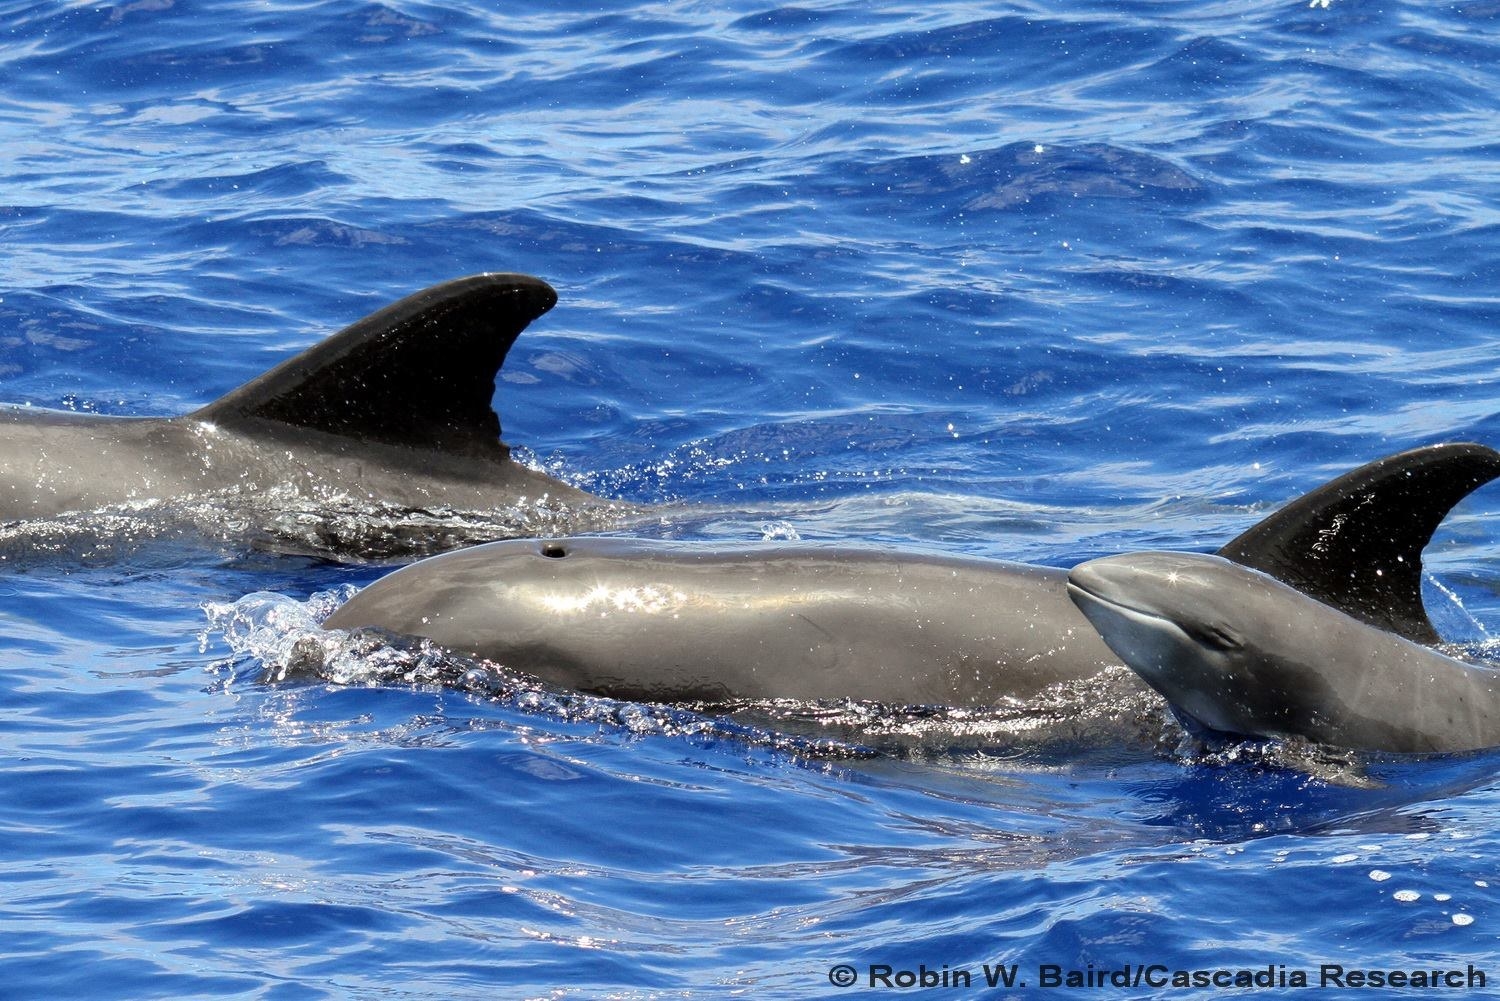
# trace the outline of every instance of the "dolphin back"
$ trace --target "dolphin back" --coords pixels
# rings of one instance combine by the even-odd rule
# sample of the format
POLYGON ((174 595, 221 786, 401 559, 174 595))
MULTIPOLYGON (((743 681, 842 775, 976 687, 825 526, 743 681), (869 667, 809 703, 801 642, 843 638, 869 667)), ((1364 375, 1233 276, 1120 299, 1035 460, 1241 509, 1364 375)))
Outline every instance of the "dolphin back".
POLYGON ((260 419, 331 434, 465 455, 506 458, 499 418, 492 406, 496 377, 516 336, 557 302, 554 290, 542 280, 518 274, 481 274, 447 282, 416 293, 370 315, 277 366, 189 416, 196 420, 235 427, 260 419))

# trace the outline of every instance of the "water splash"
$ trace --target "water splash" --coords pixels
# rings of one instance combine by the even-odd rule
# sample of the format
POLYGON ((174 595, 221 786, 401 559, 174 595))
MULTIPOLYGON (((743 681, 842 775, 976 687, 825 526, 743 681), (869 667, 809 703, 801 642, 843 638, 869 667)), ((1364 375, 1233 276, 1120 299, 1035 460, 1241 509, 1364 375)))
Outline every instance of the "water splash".
POLYGON ((232 655, 209 665, 224 688, 246 683, 272 684, 317 681, 338 685, 438 686, 468 692, 507 707, 564 721, 612 727, 633 734, 734 740, 773 750, 821 760, 843 760, 870 756, 874 752, 855 743, 779 732, 692 708, 625 701, 554 689, 538 679, 485 660, 453 654, 428 641, 397 637, 372 629, 348 631, 322 629, 321 623, 357 590, 351 585, 315 594, 304 602, 270 592, 256 592, 233 602, 204 604, 208 625, 198 636, 205 653, 217 638, 227 645, 232 655))

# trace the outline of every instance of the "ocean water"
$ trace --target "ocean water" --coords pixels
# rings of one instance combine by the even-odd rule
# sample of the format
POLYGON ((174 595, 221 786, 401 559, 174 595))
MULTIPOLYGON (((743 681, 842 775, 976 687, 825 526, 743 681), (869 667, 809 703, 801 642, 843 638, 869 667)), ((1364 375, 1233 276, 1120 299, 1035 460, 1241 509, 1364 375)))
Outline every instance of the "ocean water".
MULTIPOLYGON (((561 303, 521 337, 495 399, 517 454, 582 487, 664 510, 635 531, 667 538, 857 540, 1062 565, 1142 547, 1212 550, 1287 499, 1376 456, 1432 441, 1500 442, 1500 4, 1391 1, 806 4, 133 2, 0 4, 0 401, 116 415, 175 414, 204 404, 335 329, 424 285, 483 270, 526 271, 556 285, 561 303)), ((900 721, 817 734, 506 684, 464 687, 438 668, 357 655, 319 677, 279 677, 287 645, 385 567, 172 536, 112 547, 106 521, 91 540, 6 524, 0 595, 0 995, 19 998, 1186 997, 1225 991, 1155 983, 1175 971, 1252 970, 1257 995, 1410 997, 1409 988, 1319 984, 1320 970, 1478 970, 1500 991, 1500 796, 1493 754, 1341 764, 1249 745, 1204 755, 1175 742, 1160 707, 1140 707, 1138 740, 1089 728, 1109 685, 1083 690, 1039 742, 999 727, 962 740, 902 739, 900 721), (1094 988, 1048 987, 1051 970, 1107 980, 1094 988), (1016 969, 1013 990, 985 987, 985 965, 1016 969)), ((1482 491, 1452 516, 1428 553, 1430 608, 1448 637, 1483 653, 1500 622, 1495 492, 1482 491)))

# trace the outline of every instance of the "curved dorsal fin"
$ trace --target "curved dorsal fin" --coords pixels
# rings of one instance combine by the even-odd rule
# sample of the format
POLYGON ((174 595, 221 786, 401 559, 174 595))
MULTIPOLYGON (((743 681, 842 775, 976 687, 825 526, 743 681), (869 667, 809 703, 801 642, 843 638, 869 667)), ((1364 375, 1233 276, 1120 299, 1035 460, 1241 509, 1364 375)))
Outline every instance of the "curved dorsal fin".
POLYGON ((1218 555, 1264 572, 1313 597, 1370 624, 1428 645, 1441 640, 1427 615, 1421 596, 1421 552, 1452 507, 1475 489, 1500 475, 1500 453, 1477 443, 1438 444, 1402 452, 1364 465, 1289 503, 1220 549, 1218 555))
POLYGON ((499 419, 492 407, 495 378, 514 340, 529 323, 556 304, 555 290, 539 279, 516 274, 483 274, 457 279, 420 291, 360 320, 190 415, 192 419, 232 424, 236 418, 260 418, 337 435, 457 453, 505 456, 499 419))

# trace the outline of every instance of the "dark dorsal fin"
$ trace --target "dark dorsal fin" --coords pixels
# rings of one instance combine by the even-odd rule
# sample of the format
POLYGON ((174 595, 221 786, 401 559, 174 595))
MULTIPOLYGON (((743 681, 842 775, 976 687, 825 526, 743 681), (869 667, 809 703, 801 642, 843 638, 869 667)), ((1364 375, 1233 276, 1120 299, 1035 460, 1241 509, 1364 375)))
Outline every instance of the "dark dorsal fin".
POLYGON ((193 419, 231 424, 238 418, 259 418, 347 437, 456 453, 505 456, 499 419, 492 407, 495 378, 519 332, 556 303, 556 292, 540 279, 514 274, 483 274, 450 281, 416 293, 361 320, 277 366, 191 415, 193 419))
POLYGON ((1220 549, 1219 555, 1264 572, 1321 601, 1366 622, 1422 643, 1433 644, 1441 640, 1427 615, 1421 596, 1421 552, 1452 507, 1475 489, 1500 474, 1500 453, 1479 444, 1457 443, 1412 449, 1362 466, 1289 503, 1220 549))

